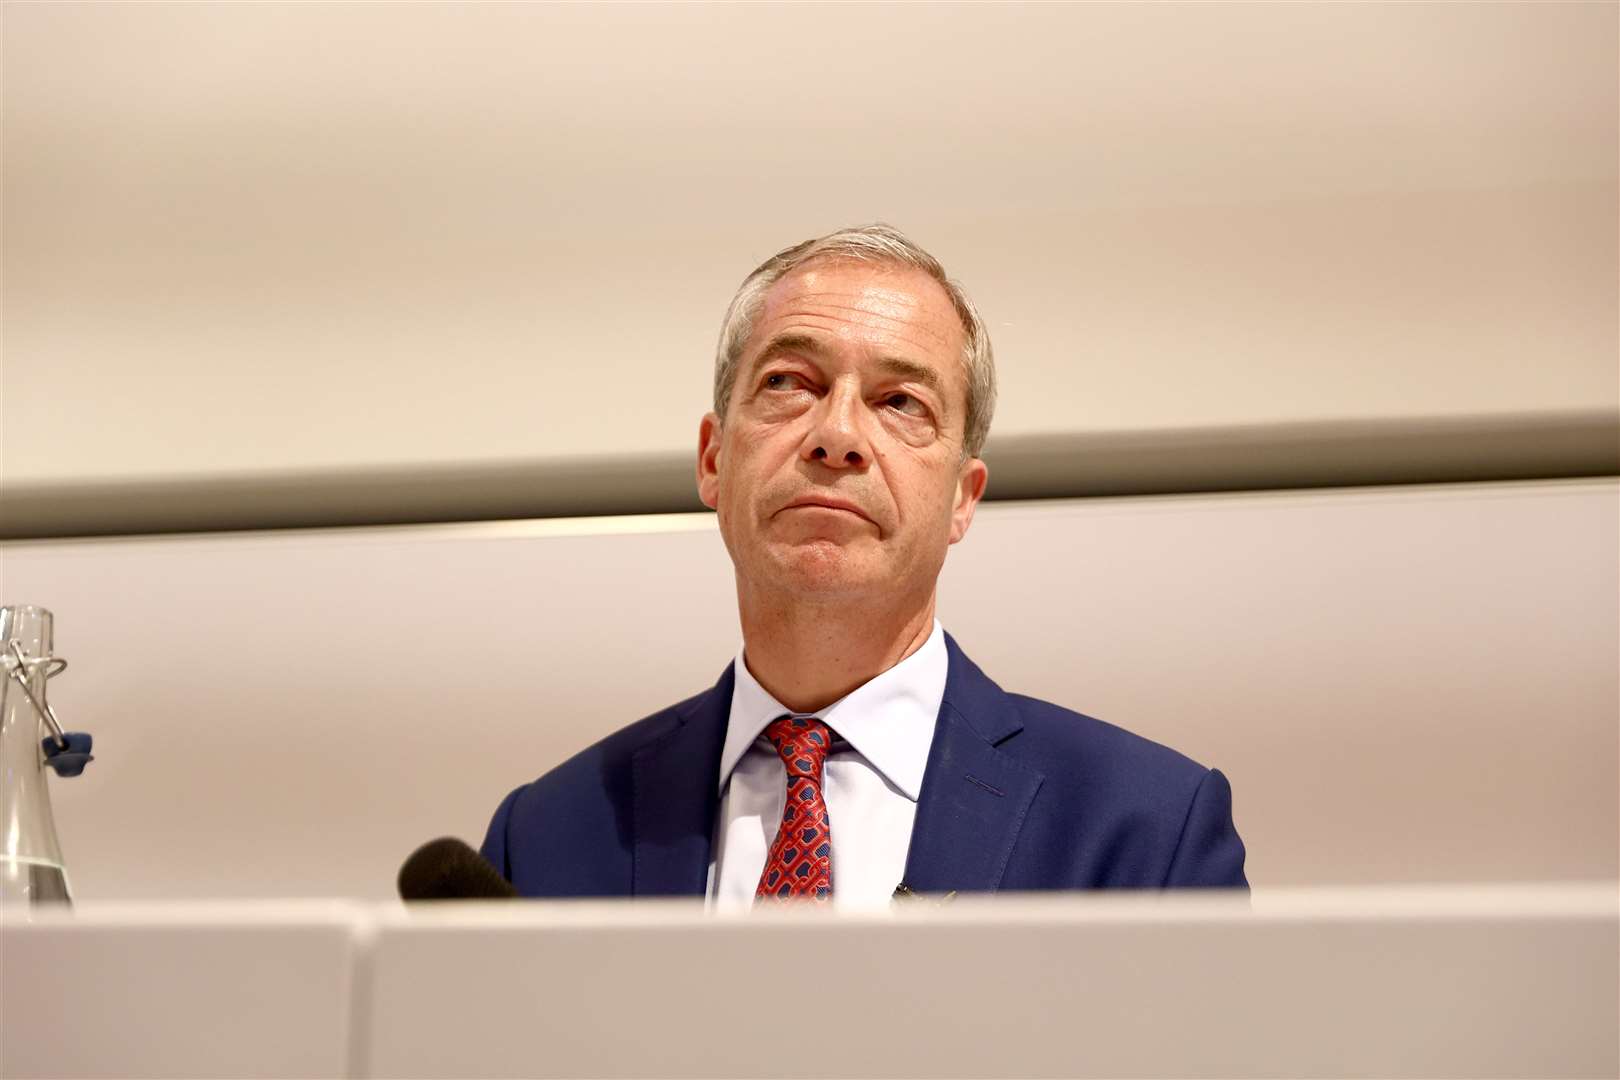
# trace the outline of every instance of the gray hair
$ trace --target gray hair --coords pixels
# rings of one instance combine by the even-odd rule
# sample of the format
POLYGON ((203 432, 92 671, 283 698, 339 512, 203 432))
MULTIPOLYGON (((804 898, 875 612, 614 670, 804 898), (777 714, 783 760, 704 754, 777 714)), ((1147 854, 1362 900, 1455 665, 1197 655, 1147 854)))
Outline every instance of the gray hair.
POLYGON ((922 270, 942 286, 960 318, 966 336, 962 360, 967 379, 967 409, 963 448, 967 457, 979 457, 990 427, 996 396, 994 360, 988 331, 977 310, 961 286, 947 276, 940 262, 893 227, 881 223, 844 229, 791 246, 768 259, 746 277, 728 307, 719 337, 714 374, 714 412, 723 422, 744 348, 753 331, 766 291, 784 276, 814 259, 848 260, 896 265, 922 270))

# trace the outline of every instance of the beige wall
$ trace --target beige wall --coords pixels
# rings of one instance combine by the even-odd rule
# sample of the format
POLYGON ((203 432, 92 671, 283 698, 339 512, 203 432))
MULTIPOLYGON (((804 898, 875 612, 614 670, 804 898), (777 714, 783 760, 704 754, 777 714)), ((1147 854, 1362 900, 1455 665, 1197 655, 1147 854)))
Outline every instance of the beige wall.
MULTIPOLYGON (((950 556, 941 585, 941 620, 1002 686, 1057 701, 1168 743, 1230 775, 1254 885, 1567 879, 1620 877, 1620 630, 1617 613, 1620 491, 1612 480, 988 505, 950 556)), ((58 651, 73 665, 50 689, 64 722, 95 733, 98 759, 79 780, 51 782, 71 877, 84 897, 389 896, 397 866, 420 841, 449 832, 478 840, 499 797, 607 732, 712 684, 739 644, 730 568, 710 514, 661 517, 3 544, 5 597, 55 609, 58 651)))
POLYGON ((37 4, 4 9, 4 476, 11 485, 258 475, 438 463, 562 461, 629 453, 686 454, 693 445, 718 318, 742 273, 781 244, 843 223, 888 218, 937 250, 985 308, 1004 366, 997 436, 1606 411, 1620 407, 1616 375, 1617 9, 1612 5, 1087 5, 1015 6, 37 4))

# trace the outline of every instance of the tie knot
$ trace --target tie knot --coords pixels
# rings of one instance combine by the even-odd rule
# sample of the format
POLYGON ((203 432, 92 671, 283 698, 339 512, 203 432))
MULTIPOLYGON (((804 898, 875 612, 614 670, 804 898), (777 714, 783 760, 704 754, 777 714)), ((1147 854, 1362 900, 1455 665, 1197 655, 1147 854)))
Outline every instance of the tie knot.
POLYGON ((789 777, 804 777, 820 783, 823 765, 831 744, 830 730, 824 722, 812 716, 789 716, 776 719, 764 731, 782 759, 789 777))

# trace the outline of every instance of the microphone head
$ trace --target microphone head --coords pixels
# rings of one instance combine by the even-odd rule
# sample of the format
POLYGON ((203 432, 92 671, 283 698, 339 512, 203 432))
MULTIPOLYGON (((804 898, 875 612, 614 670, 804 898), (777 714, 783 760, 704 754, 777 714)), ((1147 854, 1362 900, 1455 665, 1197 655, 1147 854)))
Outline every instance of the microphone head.
POLYGON ((507 899, 519 896, 516 889, 486 860, 466 843, 454 837, 443 837, 424 844, 407 859, 400 869, 397 882, 401 898, 406 901, 465 899, 507 899))

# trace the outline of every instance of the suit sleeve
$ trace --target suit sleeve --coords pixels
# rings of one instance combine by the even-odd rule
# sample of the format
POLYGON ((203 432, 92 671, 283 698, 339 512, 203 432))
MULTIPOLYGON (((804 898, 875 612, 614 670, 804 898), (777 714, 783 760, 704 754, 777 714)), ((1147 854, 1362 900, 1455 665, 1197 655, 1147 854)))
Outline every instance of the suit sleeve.
POLYGON ((1209 770, 1193 795, 1164 883, 1164 887, 1248 887, 1244 870, 1245 848, 1233 822, 1231 789, 1227 780, 1219 770, 1209 770))
POLYGON ((513 878, 508 856, 507 832, 512 808, 523 787, 519 787, 506 796, 496 810, 488 827, 480 852, 508 882, 513 878))

